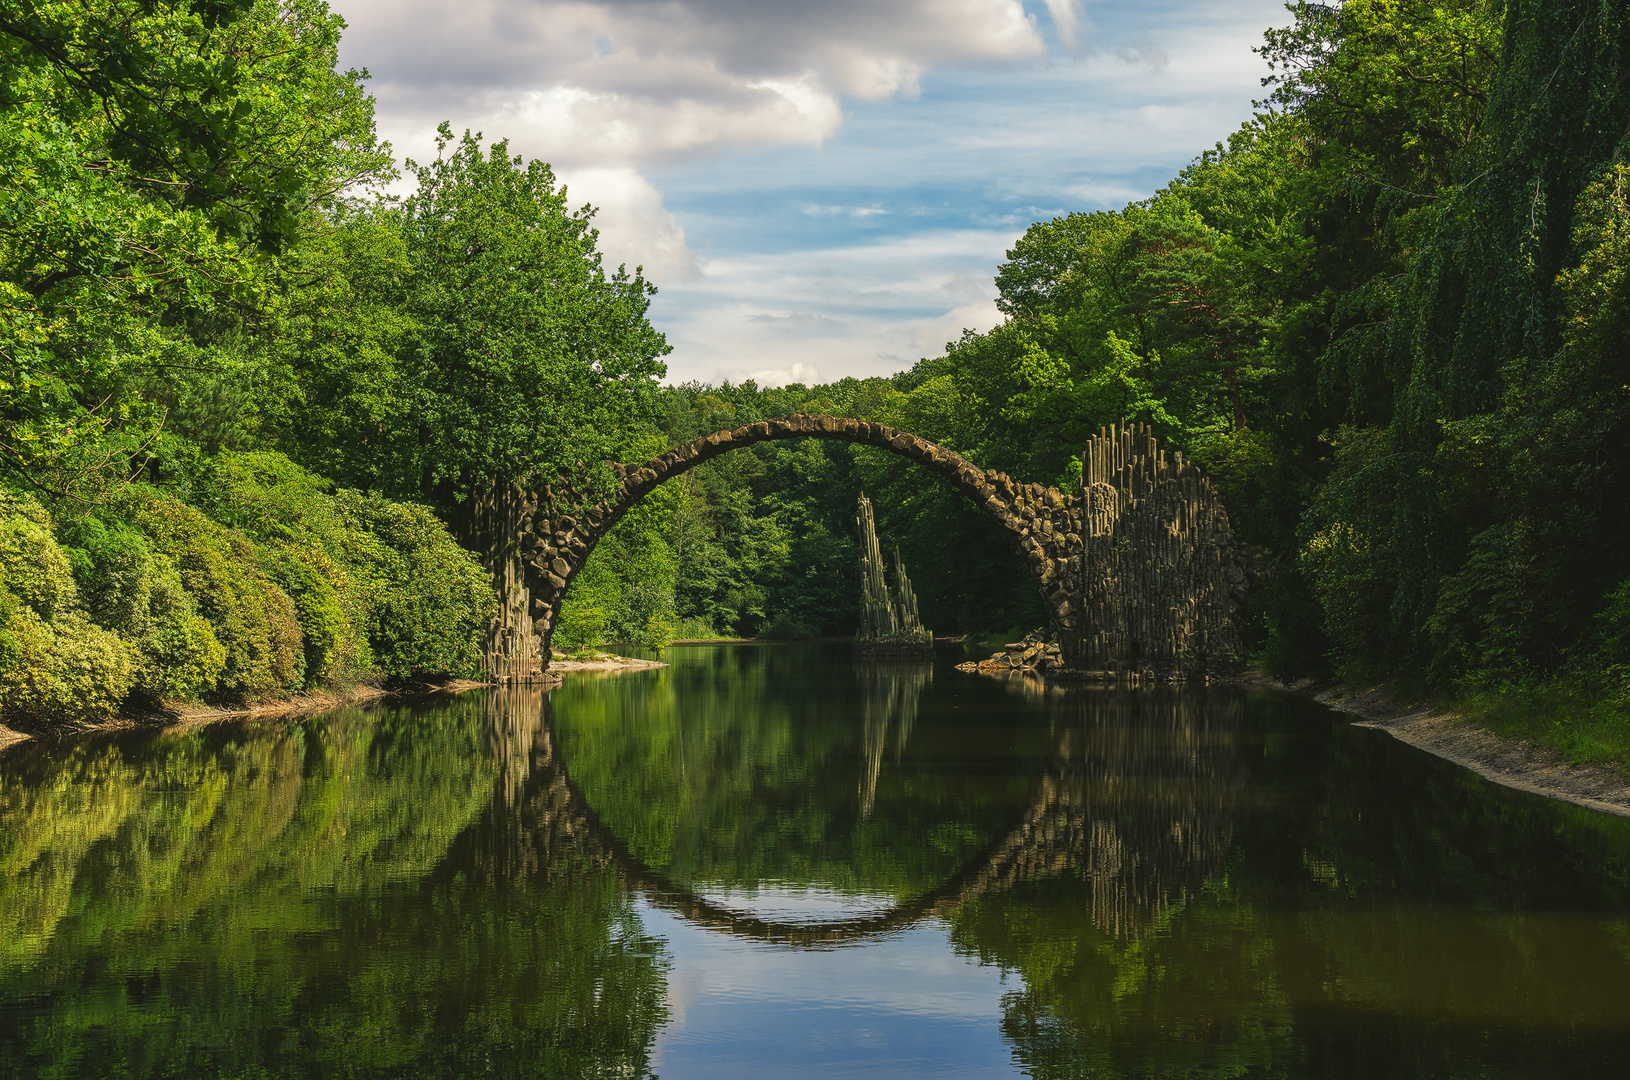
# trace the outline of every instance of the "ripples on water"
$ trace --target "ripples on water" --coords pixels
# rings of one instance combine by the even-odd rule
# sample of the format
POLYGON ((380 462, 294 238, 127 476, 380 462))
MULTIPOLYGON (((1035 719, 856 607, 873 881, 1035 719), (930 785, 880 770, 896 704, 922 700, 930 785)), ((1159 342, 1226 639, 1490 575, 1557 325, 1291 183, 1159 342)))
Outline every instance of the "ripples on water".
POLYGON ((1630 1060, 1630 822, 1499 788, 1296 699, 1272 693, 1051 691, 1032 681, 1004 684, 931 665, 854 665, 840 646, 719 646, 669 650, 670 669, 572 681, 552 694, 488 692, 421 706, 20 745, 0 754, 0 1076, 899 1076, 1622 1077, 1630 1060))

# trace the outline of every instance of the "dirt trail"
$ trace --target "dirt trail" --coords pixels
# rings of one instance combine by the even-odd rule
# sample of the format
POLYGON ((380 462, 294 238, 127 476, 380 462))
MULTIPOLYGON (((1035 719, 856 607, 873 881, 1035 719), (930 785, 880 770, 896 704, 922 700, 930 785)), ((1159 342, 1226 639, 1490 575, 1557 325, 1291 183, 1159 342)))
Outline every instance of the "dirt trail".
POLYGON ((1422 702, 1403 700, 1382 687, 1348 697, 1332 690, 1297 689, 1334 709, 1364 718, 1357 725, 1381 730, 1404 742, 1465 767, 1504 786, 1623 816, 1630 816, 1630 779, 1613 769, 1593 765, 1574 766, 1552 751, 1487 731, 1453 713, 1422 702))

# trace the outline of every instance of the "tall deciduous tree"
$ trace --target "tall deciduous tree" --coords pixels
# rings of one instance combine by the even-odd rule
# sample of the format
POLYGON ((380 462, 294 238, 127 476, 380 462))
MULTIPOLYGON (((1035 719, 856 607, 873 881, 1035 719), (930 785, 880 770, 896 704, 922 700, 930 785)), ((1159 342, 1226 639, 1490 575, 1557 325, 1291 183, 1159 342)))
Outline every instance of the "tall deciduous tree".
POLYGON ((638 426, 654 416, 653 392, 669 347, 646 318, 653 288, 638 271, 605 272, 589 207, 574 211, 547 164, 511 156, 503 140, 484 147, 477 133, 457 137, 443 124, 434 162, 408 165, 419 185, 406 200, 345 219, 310 255, 313 279, 329 283, 306 312, 284 356, 305 392, 292 435, 338 479, 456 506, 495 480, 550 482, 622 454, 638 426), (357 315, 388 315, 388 324, 358 325, 357 315), (355 345, 366 347, 368 362, 357 362, 355 345))
POLYGON ((489 651, 531 657, 531 619, 516 544, 528 497, 514 492, 587 476, 592 488, 612 482, 602 463, 649 449, 637 444, 655 414, 654 390, 669 346, 646 318, 653 288, 638 271, 604 270, 589 207, 572 211, 548 164, 510 155, 506 141, 484 146, 478 133, 457 137, 443 124, 434 162, 407 165, 419 183, 411 197, 346 219, 310 250, 314 302, 289 323, 293 336, 278 351, 302 392, 287 416, 290 449, 339 480, 430 501, 447 509, 470 545, 482 554, 500 594, 508 646, 489 642, 489 651))
POLYGON ((16 0, 0 6, 0 471, 11 481, 63 494, 128 459, 163 422, 164 405, 144 391, 161 373, 210 367, 216 343, 267 309, 276 256, 287 248, 308 219, 350 185, 390 174, 391 157, 375 142, 371 102, 360 88, 365 74, 334 69, 341 21, 318 0, 85 0, 16 0))

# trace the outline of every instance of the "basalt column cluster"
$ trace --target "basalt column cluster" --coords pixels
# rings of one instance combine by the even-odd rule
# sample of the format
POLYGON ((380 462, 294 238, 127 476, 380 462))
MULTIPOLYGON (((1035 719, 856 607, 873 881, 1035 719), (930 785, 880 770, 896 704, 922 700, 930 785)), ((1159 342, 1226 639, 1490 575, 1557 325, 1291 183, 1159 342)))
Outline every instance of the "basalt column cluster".
POLYGON ((587 497, 569 486, 556 493, 546 485, 539 490, 516 484, 495 483, 469 501, 465 514, 466 541, 479 554, 491 577, 499 607, 486 629, 482 665, 485 678, 501 684, 559 680, 547 672, 553 628, 558 620, 560 600, 607 523, 607 511, 599 506, 568 512, 569 507, 581 507, 587 497))
POLYGON ((1084 450, 1079 504, 1079 554, 1071 553, 1072 570, 1079 558, 1083 606, 1078 623, 1061 639, 1068 667, 1112 678, 1129 674, 1164 677, 1220 674, 1237 663, 1241 646, 1231 617, 1262 570, 1260 558, 1233 545, 1227 515, 1210 481, 1180 455, 1161 452, 1147 425, 1103 429, 1084 450))
POLYGON ((894 554, 895 585, 892 589, 885 580, 882 555, 876 534, 873 506, 863 493, 858 500, 857 528, 861 550, 861 624, 856 636, 856 654, 862 656, 931 657, 933 653, 933 634, 921 626, 915 596, 897 549, 894 554))
POLYGON ((492 582, 499 609, 488 622, 484 635, 482 669, 487 680, 500 683, 527 683, 541 676, 547 667, 545 645, 534 622, 534 595, 538 577, 523 561, 538 546, 532 528, 538 506, 536 494, 517 484, 496 482, 475 494, 465 506, 462 522, 465 543, 479 554, 492 582))

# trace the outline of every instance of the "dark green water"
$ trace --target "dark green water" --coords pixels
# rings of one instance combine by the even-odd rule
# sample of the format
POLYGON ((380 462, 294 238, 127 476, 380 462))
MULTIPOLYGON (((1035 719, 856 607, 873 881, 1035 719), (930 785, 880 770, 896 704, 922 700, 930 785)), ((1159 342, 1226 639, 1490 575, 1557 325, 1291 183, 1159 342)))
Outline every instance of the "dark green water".
POLYGON ((577 676, 552 694, 476 693, 430 705, 16 746, 0 754, 0 1077, 573 1077, 577 1076, 1622 1077, 1630 1073, 1630 823, 1507 790, 1277 693, 1042 693, 936 667, 859 667, 837 646, 722 646, 670 649, 668 669, 611 677, 577 676))

